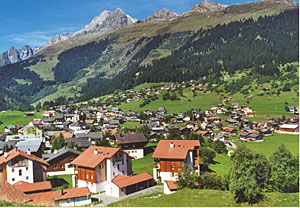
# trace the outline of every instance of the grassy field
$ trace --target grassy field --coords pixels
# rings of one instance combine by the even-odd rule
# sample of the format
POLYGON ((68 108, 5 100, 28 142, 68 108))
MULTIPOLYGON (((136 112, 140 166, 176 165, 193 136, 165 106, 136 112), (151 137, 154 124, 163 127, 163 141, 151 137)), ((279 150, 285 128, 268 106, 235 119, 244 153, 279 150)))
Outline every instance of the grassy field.
POLYGON ((0 201, 0 207, 31 207, 33 206, 28 204, 22 203, 14 203, 1 200, 0 201))
POLYGON ((213 160, 217 163, 209 165, 209 168, 213 171, 217 173, 219 175, 223 176, 229 173, 229 172, 231 165, 231 161, 230 157, 224 154, 217 154, 216 158, 213 160))
POLYGON ((12 111, 11 110, 1 113, 0 114, 0 121, 4 122, 2 123, 4 124, 0 126, 0 132, 3 132, 5 127, 5 126, 10 125, 25 125, 29 123, 32 119, 37 118, 42 118, 42 115, 43 111, 39 112, 35 112, 35 116, 31 116, 26 118, 24 118, 25 112, 17 111, 12 111))
POLYGON ((239 145, 244 144, 249 148, 256 152, 262 153, 266 155, 269 158, 277 149, 281 144, 284 144, 289 151, 291 151, 292 154, 296 156, 299 152, 299 137, 298 135, 294 135, 280 134, 275 133, 273 136, 268 137, 264 137, 264 142, 260 142, 254 143, 256 142, 250 143, 252 142, 243 143, 239 143, 237 142, 234 144, 239 145))
POLYGON ((59 180, 63 179, 66 182, 68 183, 65 183, 66 185, 63 185, 53 188, 53 190, 61 190, 62 188, 72 188, 72 175, 59 175, 57 176, 50 176, 46 178, 49 179, 61 179, 59 180), (65 186, 67 185, 67 187, 65 186))
POLYGON ((145 172, 147 172, 152 175, 153 175, 154 160, 152 158, 153 153, 151 153, 142 158, 138 159, 132 161, 132 166, 133 174, 137 174, 145 172))
POLYGON ((162 193, 158 193, 137 198, 125 199, 107 206, 114 207, 239 207, 237 206, 246 207, 252 206, 255 207, 299 207, 299 193, 267 193, 265 200, 257 204, 250 205, 245 203, 239 204, 235 203, 232 194, 228 191, 206 190, 198 190, 196 189, 192 190, 184 189, 170 195, 165 195, 162 193))
POLYGON ((122 127, 126 127, 130 129, 135 129, 139 124, 140 126, 140 122, 126 122, 120 125, 122 127))

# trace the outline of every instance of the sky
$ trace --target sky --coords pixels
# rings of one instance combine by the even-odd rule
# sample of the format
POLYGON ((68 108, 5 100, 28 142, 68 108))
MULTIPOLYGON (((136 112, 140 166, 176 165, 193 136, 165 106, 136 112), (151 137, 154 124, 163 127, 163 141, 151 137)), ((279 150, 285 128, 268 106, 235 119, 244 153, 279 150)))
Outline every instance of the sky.
MULTIPOLYGON (((202 2, 202 0, 0 0, 0 53, 6 51, 10 46, 14 46, 19 49, 28 44, 32 47, 41 46, 56 35, 65 32, 74 32, 79 30, 89 23, 96 16, 105 10, 113 11, 120 7, 124 12, 132 17, 140 20, 146 18, 162 8, 167 8, 172 11, 181 14, 191 9, 196 4, 202 2)), ((253 2, 257 0, 212 0, 216 3, 228 5, 239 3, 253 2)))

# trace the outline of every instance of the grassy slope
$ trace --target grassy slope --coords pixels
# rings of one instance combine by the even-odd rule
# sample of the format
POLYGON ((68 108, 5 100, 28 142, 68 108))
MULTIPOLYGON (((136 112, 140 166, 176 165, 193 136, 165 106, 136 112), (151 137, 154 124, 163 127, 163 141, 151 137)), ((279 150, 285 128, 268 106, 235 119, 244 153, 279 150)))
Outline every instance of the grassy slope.
POLYGON ((137 159, 132 161, 132 169, 134 174, 138 174, 140 173, 147 172, 152 175, 153 175, 153 172, 154 162, 152 158, 153 153, 147 155, 143 158, 137 159))
POLYGON ((138 198, 128 199, 122 200, 118 202, 109 205, 109 206, 120 207, 150 207, 148 206, 157 207, 234 207, 238 206, 271 207, 299 207, 299 193, 267 193, 267 196, 265 200, 257 204, 250 205, 244 203, 240 204, 236 204, 231 193, 227 191, 205 190, 195 190, 184 189, 170 195, 165 195, 162 193, 158 193, 138 198), (159 194, 161 196, 156 198, 159 194))
MULTIPOLYGON (((68 188, 72 188, 72 175, 60 175, 56 176, 51 176, 47 177, 47 179, 60 178, 65 180, 68 184, 67 183, 68 187, 68 188)), ((53 188, 53 190, 60 190, 65 187, 62 186, 57 187, 53 188)))
POLYGON ((2 132, 4 131, 4 127, 8 125, 25 125, 29 123, 32 119, 37 118, 42 118, 42 113, 44 112, 35 112, 35 116, 24 118, 22 117, 26 114, 24 112, 18 111, 12 111, 10 110, 3 113, 0 113, 0 121, 4 122, 2 123, 4 124, 0 126, 0 132, 2 132))

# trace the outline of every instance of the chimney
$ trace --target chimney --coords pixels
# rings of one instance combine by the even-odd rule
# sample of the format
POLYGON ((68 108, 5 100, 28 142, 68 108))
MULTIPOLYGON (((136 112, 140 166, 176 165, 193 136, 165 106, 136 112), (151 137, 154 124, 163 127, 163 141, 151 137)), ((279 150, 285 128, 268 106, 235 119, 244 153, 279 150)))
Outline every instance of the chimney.
POLYGON ((27 154, 30 155, 31 155, 31 152, 29 147, 27 150, 27 154))
POLYGON ((95 148, 94 153, 95 156, 98 155, 98 150, 96 149, 95 148))
POLYGON ((63 196, 64 195, 63 188, 61 190, 61 196, 63 196))
POLYGON ((5 151, 4 154, 5 159, 7 159, 8 155, 7 151, 6 153, 5 151))
POLYGON ((170 143, 170 148, 174 148, 174 146, 175 146, 173 142, 170 143))

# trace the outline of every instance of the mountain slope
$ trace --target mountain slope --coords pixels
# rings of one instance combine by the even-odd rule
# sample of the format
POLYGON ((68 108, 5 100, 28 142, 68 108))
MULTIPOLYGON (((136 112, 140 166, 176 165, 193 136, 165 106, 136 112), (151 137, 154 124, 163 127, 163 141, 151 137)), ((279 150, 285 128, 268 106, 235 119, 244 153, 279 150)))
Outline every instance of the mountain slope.
MULTIPOLYGON (((16 73, 24 73, 23 77, 18 77, 12 73, 5 73, 5 89, 0 88, 0 93, 6 101, 20 104, 11 98, 15 96, 24 100, 19 102, 32 103, 58 99, 62 101, 67 100, 71 102, 80 98, 81 100, 111 92, 117 89, 127 89, 139 83, 148 82, 150 76, 153 81, 165 78, 167 73, 170 80, 175 81, 179 75, 185 79, 196 78, 201 76, 210 75, 215 71, 218 77, 220 65, 216 64, 208 66, 212 69, 204 69, 207 64, 204 60, 208 57, 211 63, 225 62, 223 67, 230 68, 235 64, 233 60, 224 62, 216 57, 228 50, 236 49, 233 54, 247 54, 248 52, 239 53, 240 47, 234 47, 242 41, 233 39, 234 35, 240 36, 237 29, 233 36, 227 37, 219 36, 225 33, 221 31, 227 28, 223 25, 234 21, 238 28, 242 28, 243 24, 238 20, 252 18, 246 23, 255 25, 252 20, 258 20, 261 16, 279 14, 281 11, 294 8, 288 4, 269 2, 259 2, 229 6, 220 10, 201 13, 195 12, 182 16, 177 16, 170 21, 153 21, 136 24, 124 13, 117 9, 114 19, 108 11, 93 20, 90 26, 83 28, 84 32, 96 27, 95 31, 82 36, 72 34, 71 38, 45 48, 31 58, 12 65, 0 68, 0 76, 4 77, 3 72, 17 68, 16 73), (107 19, 107 24, 118 26, 111 34, 103 25, 103 19, 107 19), (216 27, 219 32, 211 36, 207 35, 207 31, 211 32, 216 27), (194 67, 190 70, 184 70, 188 65, 199 65, 199 70, 194 67), (25 94, 18 91, 21 87, 28 88, 25 94), (159 71, 154 70, 153 64, 158 66, 159 71), (221 44, 228 38, 228 44, 221 44), (172 72, 172 67, 179 69, 172 72), (37 76, 32 77, 31 72, 37 76), (124 22, 124 26, 118 28, 124 22), (182 60, 176 60, 182 56, 182 60), (204 62, 200 68, 200 62, 204 62), (195 42, 197 47, 193 47, 195 42)), ((279 27, 281 34, 273 40, 274 44, 281 43, 281 38, 287 38, 285 32, 297 32, 294 26, 298 24, 297 14, 293 13, 295 20, 290 22, 292 16, 288 16, 288 22, 292 23, 290 31, 285 27, 279 27)), ((262 46, 267 45, 259 32, 262 28, 257 27, 253 34, 243 34, 247 44, 257 38, 262 40, 262 46)), ((294 54, 297 48, 298 38, 289 40, 286 46, 290 47, 290 41, 294 42, 293 48, 288 50, 294 54)), ((260 53, 256 53, 261 56, 263 52, 268 53, 264 56, 275 57, 279 54, 270 55, 269 46, 260 53)), ((271 37, 266 35, 264 39, 268 42, 271 37)), ((280 58, 278 62, 286 62, 291 59, 284 60, 280 58)), ((249 62, 245 62, 244 66, 248 66, 249 62)), ((291 54, 284 54, 292 58, 291 54)), ((277 21, 282 21, 280 16, 277 21)), ((273 28, 269 32, 273 33, 273 28)))

